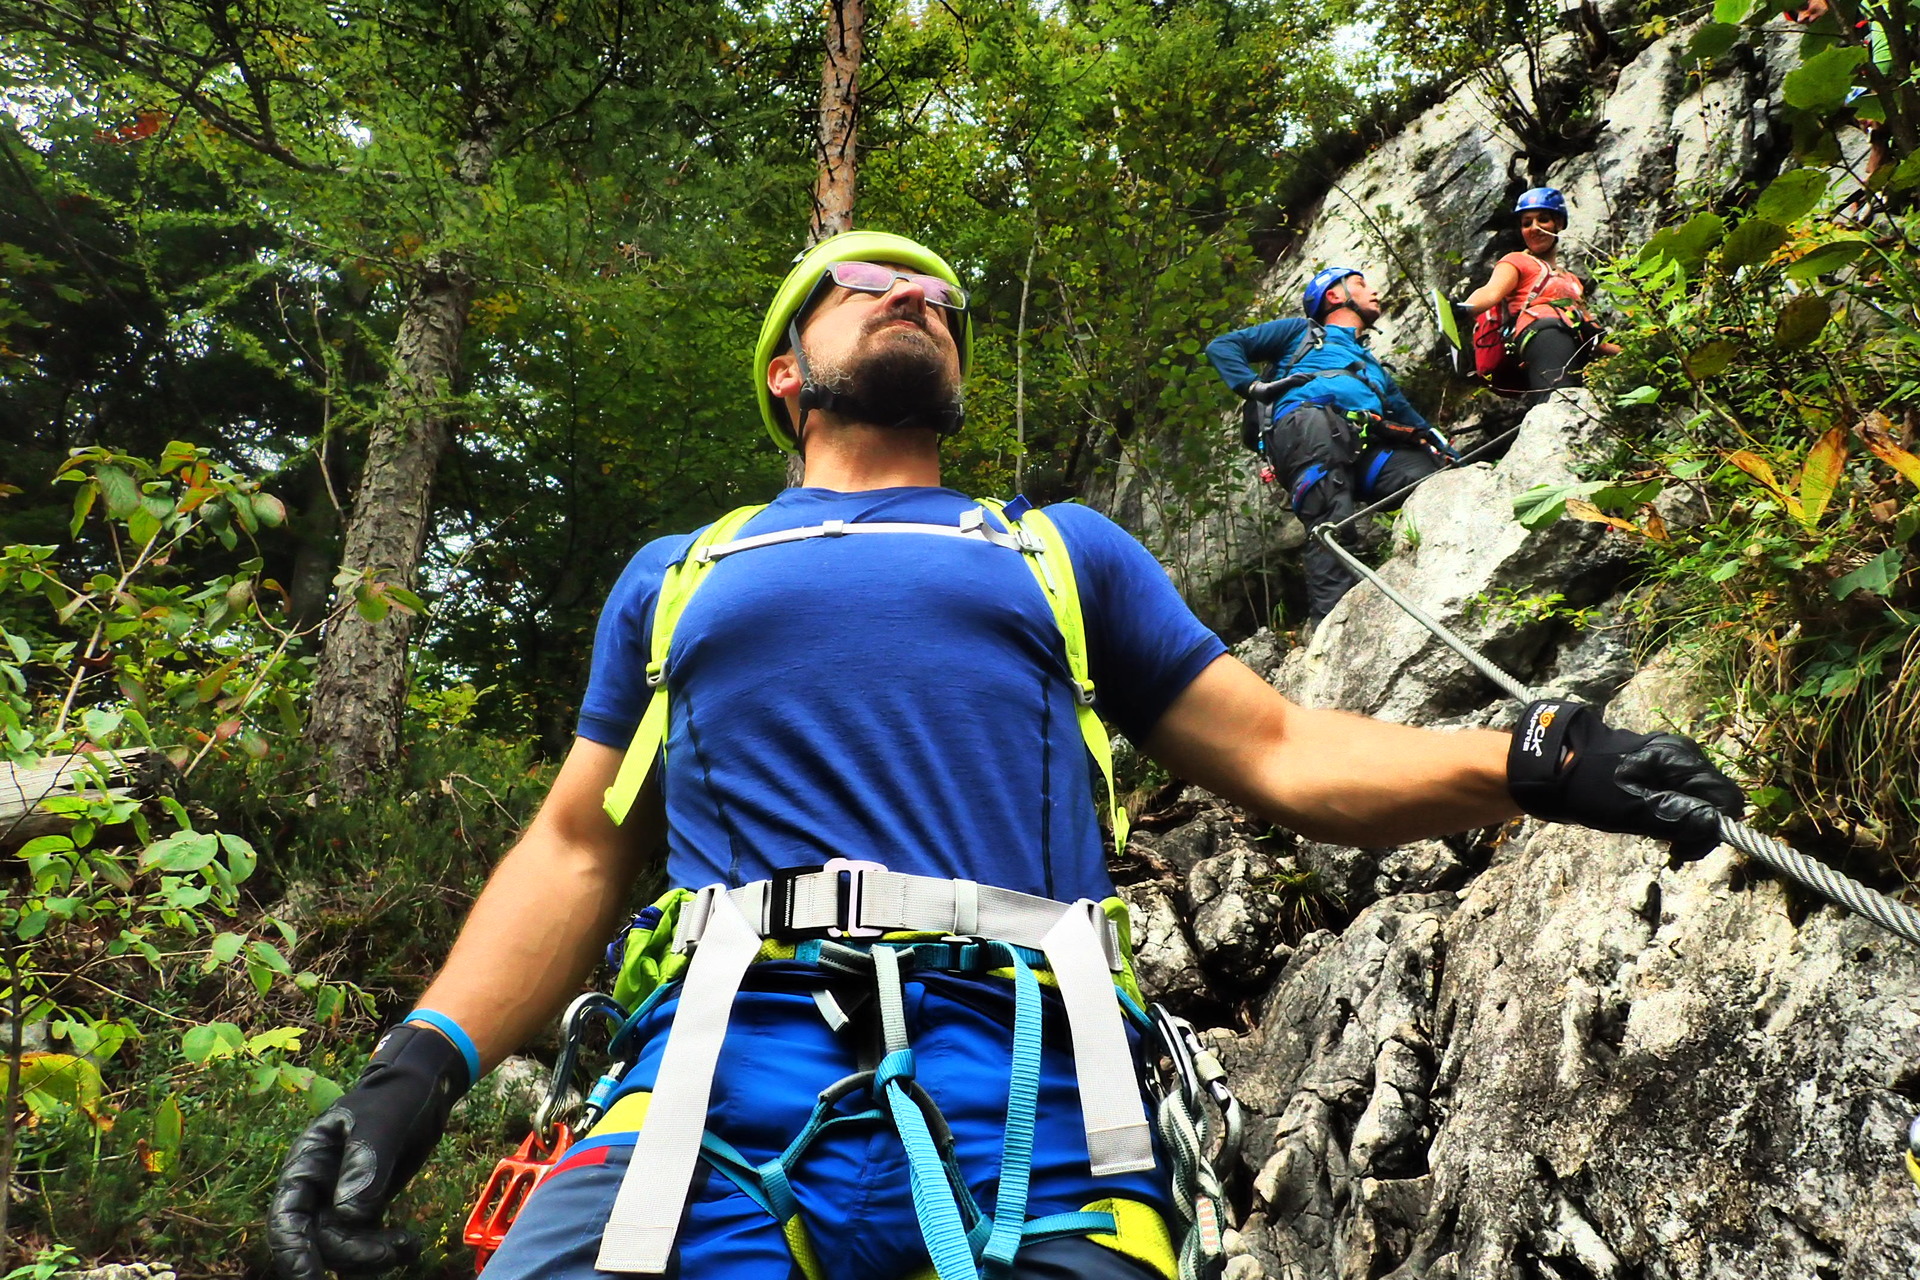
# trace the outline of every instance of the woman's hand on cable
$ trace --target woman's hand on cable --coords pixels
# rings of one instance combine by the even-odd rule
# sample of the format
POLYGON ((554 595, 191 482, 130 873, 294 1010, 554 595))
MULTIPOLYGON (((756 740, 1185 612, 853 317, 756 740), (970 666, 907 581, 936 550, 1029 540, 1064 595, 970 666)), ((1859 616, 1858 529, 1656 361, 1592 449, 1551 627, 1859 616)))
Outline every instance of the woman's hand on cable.
POLYGON ((453 1104, 470 1086, 468 1065, 461 1050, 441 1033, 428 1027, 402 1025, 387 1032, 362 1076, 295 1141, 280 1172, 267 1219, 269 1245, 280 1280, 323 1280, 328 1270, 354 1275, 382 1272, 418 1259, 420 1245, 411 1232, 383 1225, 386 1206, 420 1168, 441 1135, 453 1104))
POLYGON ((1736 784, 1711 763, 1695 741, 1675 734, 1638 734, 1607 726, 1591 707, 1571 701, 1549 700, 1529 704, 1515 730, 1508 756, 1508 789, 1516 805, 1535 817, 1670 841, 1680 857, 1701 857, 1720 842, 1720 816, 1739 817, 1746 799, 1736 784))

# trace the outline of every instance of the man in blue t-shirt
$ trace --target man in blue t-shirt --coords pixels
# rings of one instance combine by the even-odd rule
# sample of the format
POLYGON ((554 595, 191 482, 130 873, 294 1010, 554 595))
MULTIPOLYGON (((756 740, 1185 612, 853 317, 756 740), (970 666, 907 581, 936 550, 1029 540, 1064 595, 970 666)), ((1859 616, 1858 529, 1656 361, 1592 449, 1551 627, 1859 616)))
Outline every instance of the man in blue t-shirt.
POLYGON ((277 1269, 290 1280, 398 1266, 416 1246, 382 1221, 386 1204, 427 1156, 456 1097, 554 1016, 591 971, 637 880, 664 858, 671 893, 650 919, 674 912, 692 963, 634 1014, 635 1061, 600 1123, 549 1173, 488 1266, 494 1280, 671 1271, 690 1280, 898 1280, 924 1271, 1030 1280, 1140 1280, 1172 1274, 1165 1168, 1146 1133, 1133 1056, 1112 992, 1128 985, 1122 945, 1092 904, 1110 896, 1082 697, 1172 771, 1315 839, 1378 847, 1504 821, 1518 811, 1708 846, 1741 796, 1685 739, 1619 733, 1576 704, 1535 703, 1516 732, 1430 732, 1292 704, 1223 650, 1136 541, 1090 509, 1046 508, 1070 560, 1035 574, 1009 520, 940 485, 939 437, 958 428, 971 333, 965 293, 944 258, 896 236, 856 231, 817 244, 775 294, 753 368, 767 430, 804 460, 804 479, 714 546, 676 535, 643 546, 613 591, 601 622, 577 740, 535 821, 497 870, 418 1010, 384 1037, 367 1072, 293 1147, 268 1216, 277 1269), (668 572, 689 562, 710 566, 673 628, 664 664, 654 663, 652 630, 668 572), (1049 599, 1069 566, 1085 624, 1083 682, 1049 599), (619 793, 630 742, 649 765, 665 749, 624 822, 601 803, 619 793), (802 886, 822 886, 834 936, 800 927, 802 886), (664 680, 668 722, 646 727, 664 680))
MULTIPOLYGON (((1360 271, 1334 265, 1317 272, 1302 292, 1304 319, 1278 319, 1218 336, 1206 347, 1209 360, 1231 391, 1264 406, 1265 425, 1249 443, 1258 448, 1287 488, 1292 508, 1310 532, 1321 523, 1344 521, 1356 511, 1356 498, 1370 503, 1403 489, 1453 461, 1448 443, 1407 400, 1392 377, 1364 343, 1366 328, 1380 317, 1377 296, 1360 271), (1262 381, 1258 369, 1272 364, 1272 377, 1262 381)), ((1318 538, 1310 536, 1302 553, 1312 622, 1317 624, 1358 580, 1349 568, 1318 538)), ((1342 541, 1351 545, 1353 530, 1341 530, 1342 541)))

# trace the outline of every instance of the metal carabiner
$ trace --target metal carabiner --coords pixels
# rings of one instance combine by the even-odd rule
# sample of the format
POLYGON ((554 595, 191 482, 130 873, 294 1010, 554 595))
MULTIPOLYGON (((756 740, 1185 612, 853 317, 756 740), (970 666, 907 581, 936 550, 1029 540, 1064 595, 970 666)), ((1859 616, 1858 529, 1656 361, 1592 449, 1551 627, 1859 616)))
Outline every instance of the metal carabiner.
POLYGON ((545 1142, 572 1086, 572 1078, 578 1060, 587 1019, 591 1014, 599 1014, 610 1022, 616 1035, 626 1022, 626 1012, 611 996, 596 992, 588 992, 576 997, 562 1017, 562 1046, 551 1076, 547 1094, 534 1113, 532 1125, 535 1134, 545 1142))
POLYGON ((1216 1056, 1204 1043, 1190 1022, 1156 1003, 1151 1006, 1151 1017, 1169 1059, 1173 1064, 1183 1099, 1196 1114, 1203 1093, 1210 1097, 1221 1115, 1223 1123, 1222 1145, 1218 1157, 1210 1160, 1222 1177, 1239 1147, 1244 1125, 1244 1118, 1238 1101, 1226 1084, 1225 1073, 1216 1056))

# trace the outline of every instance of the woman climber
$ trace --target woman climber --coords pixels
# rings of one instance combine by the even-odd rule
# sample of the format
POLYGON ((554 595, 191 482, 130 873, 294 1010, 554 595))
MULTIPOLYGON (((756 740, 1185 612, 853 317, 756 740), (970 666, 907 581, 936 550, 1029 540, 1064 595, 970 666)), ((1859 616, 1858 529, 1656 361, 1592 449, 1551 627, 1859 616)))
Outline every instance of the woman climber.
POLYGON ((1566 200, 1557 189, 1541 186, 1524 192, 1513 206, 1525 250, 1506 254, 1497 261, 1488 281, 1457 306, 1474 316, 1497 308, 1506 349, 1524 374, 1527 392, 1543 393, 1575 381, 1578 369, 1597 355, 1616 354, 1621 348, 1603 340, 1602 331, 1584 303, 1584 285, 1574 273, 1559 266, 1556 249, 1568 223, 1566 200))

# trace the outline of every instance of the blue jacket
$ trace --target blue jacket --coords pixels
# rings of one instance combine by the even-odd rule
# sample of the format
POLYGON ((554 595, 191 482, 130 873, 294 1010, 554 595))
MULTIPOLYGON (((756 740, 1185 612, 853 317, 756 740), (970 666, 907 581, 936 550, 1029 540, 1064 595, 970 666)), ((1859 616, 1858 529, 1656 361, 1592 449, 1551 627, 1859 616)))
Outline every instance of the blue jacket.
POLYGON ((1324 403, 1339 409, 1376 412, 1391 421, 1424 428, 1429 422, 1410 404, 1378 359, 1359 340, 1357 330, 1339 325, 1324 326, 1324 338, 1318 349, 1309 349, 1311 323, 1303 318, 1277 319, 1219 336, 1209 343, 1206 354, 1218 374, 1235 394, 1242 394, 1259 376, 1258 367, 1271 362, 1277 364, 1274 378, 1344 369, 1346 373, 1314 378, 1282 396, 1272 407, 1275 418, 1304 403, 1324 403), (1287 367, 1296 350, 1302 353, 1297 364, 1287 367))

